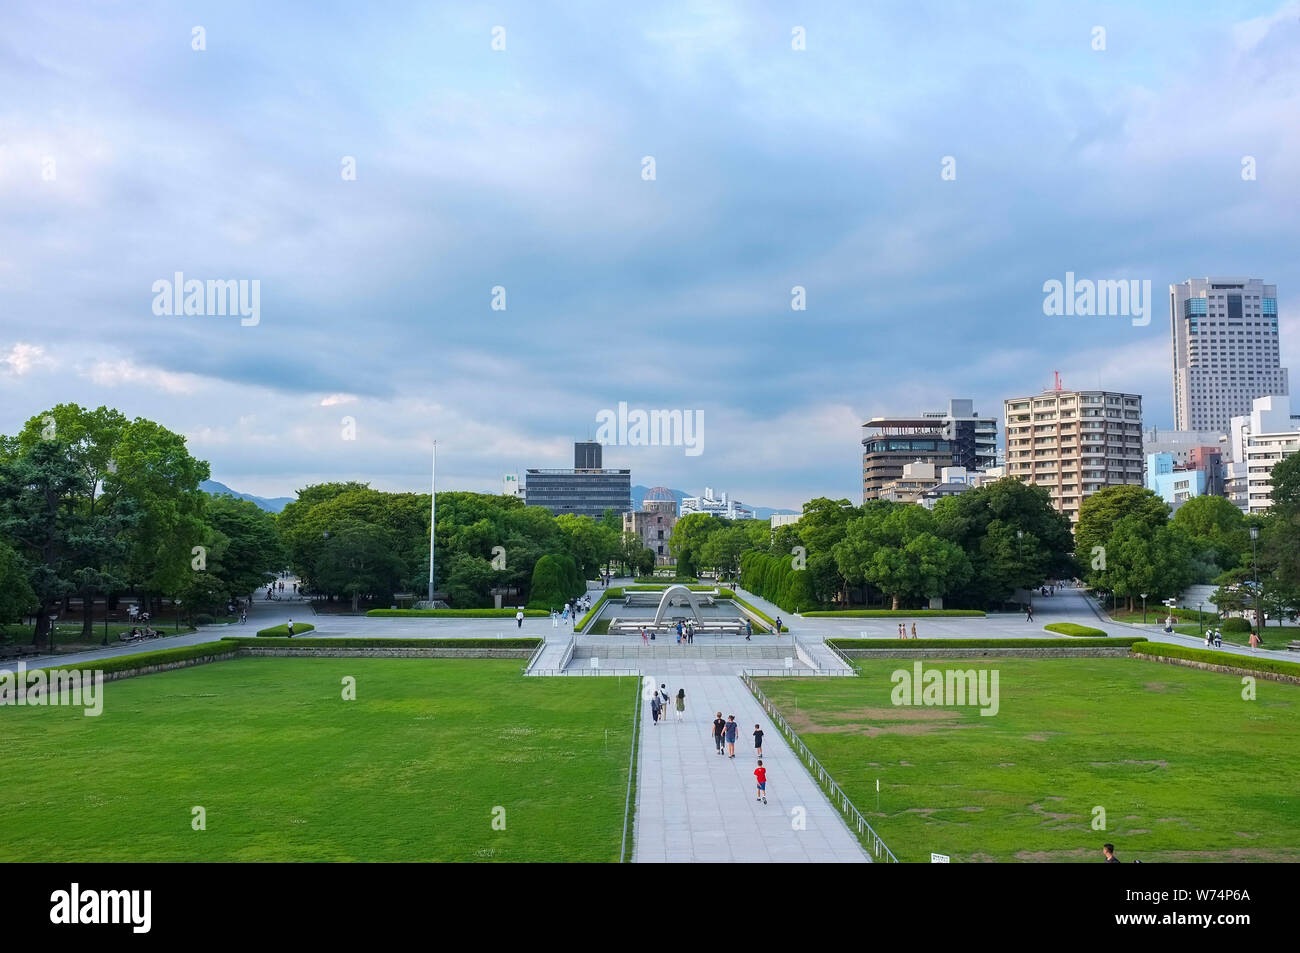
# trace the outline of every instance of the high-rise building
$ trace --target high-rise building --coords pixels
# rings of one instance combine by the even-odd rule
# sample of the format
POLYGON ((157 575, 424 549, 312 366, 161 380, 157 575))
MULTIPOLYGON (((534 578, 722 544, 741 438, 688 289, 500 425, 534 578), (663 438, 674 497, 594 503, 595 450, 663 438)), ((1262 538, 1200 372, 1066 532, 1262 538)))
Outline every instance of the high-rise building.
POLYGON ((631 482, 629 469, 601 469, 601 444, 575 444, 575 462, 596 463, 596 467, 576 467, 572 470, 556 469, 526 469, 525 474, 524 497, 527 505, 544 507, 557 516, 566 514, 585 515, 599 519, 608 508, 620 514, 631 511, 631 482), (595 447, 595 456, 588 450, 579 449, 595 447))
POLYGON ((1251 414, 1253 401, 1258 397, 1289 394, 1287 369, 1280 367, 1276 286, 1251 278, 1193 278, 1170 287, 1175 429, 1182 431, 1212 431, 1227 433, 1232 417, 1251 414))
POLYGON ((1272 469, 1279 461, 1300 451, 1300 415, 1293 415, 1289 396, 1267 396, 1255 400, 1250 414, 1232 418, 1229 446, 1230 461, 1226 465, 1226 496, 1247 514, 1266 511, 1272 504, 1272 469))
POLYGON ((902 478, 904 465, 917 462, 933 464, 937 467, 959 466, 971 471, 986 469, 997 463, 997 419, 977 415, 970 399, 950 399, 947 411, 927 412, 912 418, 876 417, 863 424, 863 501, 880 498, 884 485, 902 478))
POLYGON ((1143 485, 1143 461, 1141 399, 1139 395, 1100 391, 1049 390, 1035 396, 1009 399, 1004 402, 1007 475, 1028 483, 1048 488, 1054 507, 1076 523, 1083 500, 1110 485, 1143 485))

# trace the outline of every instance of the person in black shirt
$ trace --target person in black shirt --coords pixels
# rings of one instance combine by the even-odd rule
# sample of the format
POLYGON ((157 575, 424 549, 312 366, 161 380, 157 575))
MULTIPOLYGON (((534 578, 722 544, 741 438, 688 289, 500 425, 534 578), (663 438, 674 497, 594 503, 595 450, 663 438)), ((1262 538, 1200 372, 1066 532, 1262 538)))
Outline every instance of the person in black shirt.
POLYGON ((1105 860, 1106 863, 1120 863, 1114 852, 1114 848, 1113 844, 1108 843, 1103 845, 1103 853, 1106 859, 1105 860))
POLYGON ((756 753, 757 757, 761 759, 762 755, 763 732, 759 724, 756 724, 753 734, 756 753))
POLYGON ((722 755, 724 752, 724 734, 726 723, 719 710, 713 724, 713 735, 717 754, 722 755))

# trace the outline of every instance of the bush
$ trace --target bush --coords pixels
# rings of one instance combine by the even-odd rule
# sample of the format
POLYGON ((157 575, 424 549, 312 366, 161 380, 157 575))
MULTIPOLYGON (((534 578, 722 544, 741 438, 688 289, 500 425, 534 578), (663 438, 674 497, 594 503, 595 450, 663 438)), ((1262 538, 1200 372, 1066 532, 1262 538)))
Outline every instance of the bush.
MULTIPOLYGON (((287 623, 260 630, 256 633, 256 637, 288 637, 287 623)), ((295 631, 294 638, 299 634, 314 630, 314 625, 307 623, 294 622, 295 631)))
POLYGON ((741 555, 741 577, 747 590, 756 594, 789 612, 819 605, 813 594, 807 570, 795 570, 789 557, 749 550, 741 555))
POLYGON ((57 669, 61 670, 102 671, 106 674, 133 670, 155 665, 217 655, 231 651, 232 647, 224 641, 212 642, 113 657, 71 665, 61 666, 57 665, 46 667, 46 671, 57 669))
POLYGON ((804 617, 878 618, 895 617, 899 618, 954 617, 985 617, 985 612, 981 610, 932 610, 928 609, 912 610, 878 610, 864 609, 862 610, 820 610, 801 613, 804 617))
POLYGON ((588 611, 575 625, 575 630, 581 632, 588 623, 593 618, 600 612, 601 608, 608 599, 617 598, 621 598, 624 593, 624 588, 616 587, 605 590, 588 611))
POLYGON ((1254 671, 1300 676, 1300 663, 1286 661, 1251 655, 1243 655, 1155 642, 1140 641, 1131 647, 1131 652, 1140 655, 1158 656, 1190 660, 1254 671))
POLYGON ((1046 630, 1074 637, 1097 638, 1107 638, 1107 632, 1096 628, 1070 623, 1054 623, 1043 626, 1046 630))
POLYGON ((1248 619, 1237 617, 1233 617, 1223 620, 1217 626, 1227 632, 1243 633, 1251 631, 1252 627, 1251 623, 1248 619))
POLYGON ((650 577, 634 577, 634 583, 652 583, 675 584, 697 583, 701 582, 697 577, 689 576, 673 577, 663 576, 654 576, 650 577))
MULTIPOLYGON (((515 618, 517 608, 482 608, 477 609, 373 609, 366 612, 367 617, 426 617, 515 618)), ((537 609, 524 609, 525 617, 546 617, 549 612, 537 609)))
POLYGON ((976 648, 1033 648, 1128 647, 1146 641, 1140 637, 1104 638, 1097 639, 1079 638, 1056 639, 1034 638, 990 638, 986 637, 941 639, 914 639, 901 640, 896 637, 872 639, 852 638, 826 640, 827 644, 843 650, 858 648, 946 648, 953 649, 976 648))
POLYGON ((536 648, 544 640, 536 638, 500 638, 427 639, 360 638, 295 638, 243 637, 226 637, 221 642, 237 646, 311 648, 517 648, 536 648))
POLYGON ((548 611, 561 605, 586 591, 586 583, 572 558, 563 554, 548 554, 538 559, 534 568, 527 607, 548 611))

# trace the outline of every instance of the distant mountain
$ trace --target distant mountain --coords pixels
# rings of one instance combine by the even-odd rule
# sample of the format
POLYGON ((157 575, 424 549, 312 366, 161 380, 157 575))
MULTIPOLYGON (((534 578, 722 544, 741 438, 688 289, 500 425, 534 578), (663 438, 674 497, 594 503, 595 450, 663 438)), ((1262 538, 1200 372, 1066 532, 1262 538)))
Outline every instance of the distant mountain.
POLYGON ((207 480, 200 483, 200 489, 208 493, 216 495, 226 495, 251 502, 267 512, 280 513, 288 503, 294 502, 294 498, 264 498, 249 494, 238 492, 217 481, 207 480))
MULTIPOLYGON (((798 510, 764 507, 755 507, 742 500, 741 504, 746 508, 754 511, 757 519, 762 520, 767 520, 774 514, 798 514, 798 510)), ((631 491, 633 510, 641 509, 644 498, 651 488, 641 485, 632 485, 631 491)), ((700 494, 688 493, 675 489, 671 489, 677 502, 680 513, 681 501, 688 496, 696 496, 700 494)))

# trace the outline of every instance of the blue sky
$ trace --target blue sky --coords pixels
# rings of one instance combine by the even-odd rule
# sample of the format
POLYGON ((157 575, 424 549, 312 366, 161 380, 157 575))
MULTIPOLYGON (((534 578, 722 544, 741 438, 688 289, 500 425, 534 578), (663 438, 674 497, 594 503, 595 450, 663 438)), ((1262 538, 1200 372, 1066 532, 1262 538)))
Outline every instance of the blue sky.
POLYGON ((310 481, 360 478, 386 490, 423 488, 435 436, 444 486, 498 491, 502 472, 571 464, 571 441, 594 433, 597 412, 619 405, 704 411, 704 449, 607 447, 606 464, 631 467, 634 482, 699 491, 708 483, 752 504, 795 507, 813 495, 860 496, 860 423, 873 415, 941 408, 950 396, 973 397, 982 413, 1000 416, 1002 399, 1064 383, 1142 393, 1146 425, 1172 426, 1167 284, 1192 276, 1248 275, 1278 284, 1285 363, 1300 367, 1300 262, 1300 1, 1185 4, 668 3, 625 9, 607 4, 59 3, 11 2, 0 14, 0 431, 61 400, 111 405, 183 432, 217 479, 246 492, 286 496, 310 481), (1151 280, 1155 299, 1149 327, 1118 317, 1045 317, 1042 284, 1070 270, 1081 277, 1151 280), (190 278, 260 280, 261 323, 248 328, 228 316, 155 316, 151 285, 180 271, 190 278), (792 286, 807 288, 807 311, 790 310, 792 286), (490 309, 495 285, 506 287, 507 310, 490 309), (1257 179, 1242 180, 1242 156, 1255 157, 1257 179), (343 156, 356 157, 356 181, 341 177, 343 156), (943 156, 955 157, 956 179, 941 179, 943 156), (642 179, 642 157, 655 157, 656 180, 642 179), (505 51, 491 49, 493 27, 505 27, 505 51), (193 27, 203 26, 206 50, 192 50, 193 27), (1095 26, 1105 28, 1105 50, 1092 50, 1095 26), (808 48, 790 49, 798 25, 808 48))

